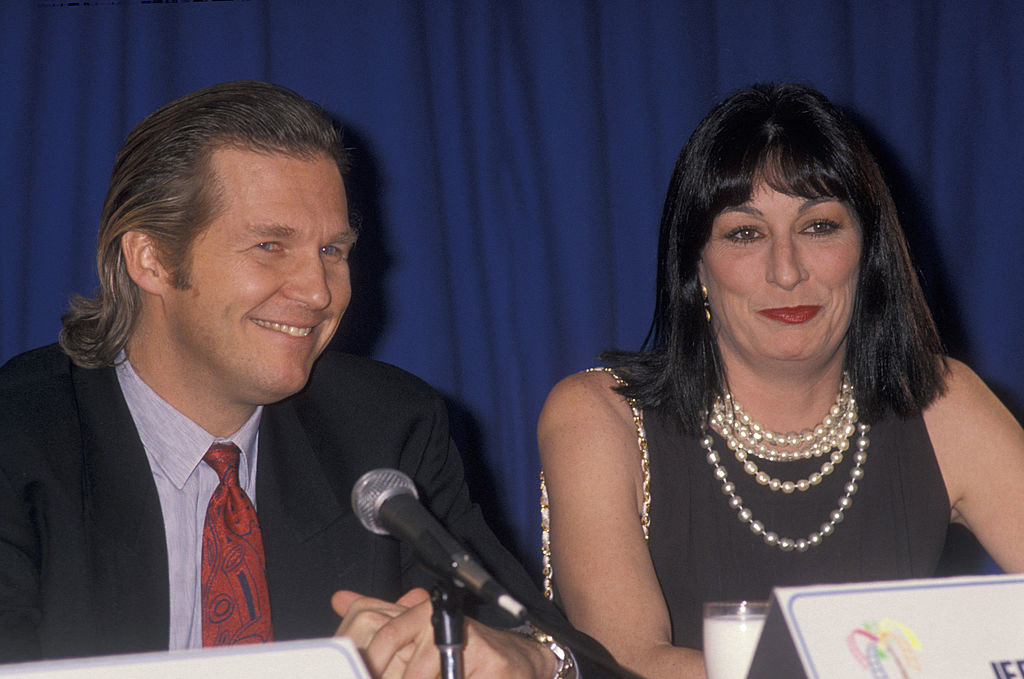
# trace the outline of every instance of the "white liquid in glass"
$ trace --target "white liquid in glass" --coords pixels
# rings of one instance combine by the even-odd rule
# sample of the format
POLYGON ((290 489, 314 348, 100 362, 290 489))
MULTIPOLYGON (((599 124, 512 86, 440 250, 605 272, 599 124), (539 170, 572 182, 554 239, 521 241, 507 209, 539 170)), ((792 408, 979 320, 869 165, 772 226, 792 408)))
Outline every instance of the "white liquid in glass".
POLYGON ((708 679, 745 679, 749 671, 754 653, 765 621, 764 615, 747 613, 716 616, 705 618, 703 636, 705 666, 708 679))

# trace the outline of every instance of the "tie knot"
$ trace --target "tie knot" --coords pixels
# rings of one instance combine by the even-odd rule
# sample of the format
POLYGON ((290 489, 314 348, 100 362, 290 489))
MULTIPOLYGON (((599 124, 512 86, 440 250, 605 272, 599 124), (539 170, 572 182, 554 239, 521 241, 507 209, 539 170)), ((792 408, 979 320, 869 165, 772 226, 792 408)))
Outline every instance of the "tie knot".
POLYGON ((218 474, 222 482, 229 482, 233 480, 237 485, 240 450, 235 444, 229 442, 225 443, 213 443, 202 459, 218 474))

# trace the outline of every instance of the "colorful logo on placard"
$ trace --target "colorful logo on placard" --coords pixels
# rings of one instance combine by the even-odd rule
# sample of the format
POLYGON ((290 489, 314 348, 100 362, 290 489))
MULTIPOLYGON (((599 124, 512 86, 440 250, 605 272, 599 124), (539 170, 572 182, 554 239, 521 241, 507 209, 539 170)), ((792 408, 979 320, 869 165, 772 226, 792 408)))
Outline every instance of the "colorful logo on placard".
POLYGON ((916 636, 906 625, 890 619, 884 619, 879 622, 869 622, 864 624, 862 628, 854 630, 847 637, 848 646, 855 659, 870 675, 874 679, 907 679, 920 673, 922 669, 918 656, 921 646, 916 636))

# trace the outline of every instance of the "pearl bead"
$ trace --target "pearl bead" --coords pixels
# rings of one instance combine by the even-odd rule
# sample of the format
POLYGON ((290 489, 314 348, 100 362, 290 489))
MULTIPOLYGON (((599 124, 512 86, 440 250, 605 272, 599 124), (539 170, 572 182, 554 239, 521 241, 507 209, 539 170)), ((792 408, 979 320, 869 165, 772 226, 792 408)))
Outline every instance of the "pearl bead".
POLYGON ((762 522, 755 520, 750 523, 750 529, 755 535, 760 534, 764 531, 764 526, 762 522))
POLYGON ((706 459, 709 464, 715 465, 719 463, 720 459, 718 453, 712 450, 707 456, 706 459))
POLYGON ((739 496, 733 495, 735 496, 730 497, 728 503, 731 509, 737 510, 742 508, 742 498, 739 496))
POLYGON ((841 522, 844 518, 844 514, 842 509, 836 509, 831 512, 829 516, 832 523, 837 524, 841 522))
POLYGON ((852 500, 848 496, 844 496, 839 499, 838 504, 840 508, 844 510, 848 509, 852 504, 852 500))
POLYGON ((825 523, 820 527, 819 531, 822 537, 830 536, 834 531, 834 524, 830 523, 825 523))
POLYGON ((752 512, 747 508, 743 508, 738 512, 738 516, 741 521, 746 523, 751 521, 752 517, 752 512))
POLYGON ((726 495, 730 495, 735 492, 735 485, 731 481, 727 481, 722 485, 722 490, 726 495))
POLYGON ((794 547, 794 542, 792 539, 783 537, 779 539, 778 544, 779 548, 785 551, 792 551, 794 547))
POLYGON ((807 550, 809 546, 808 540, 804 539, 798 539, 795 543, 795 547, 798 552, 803 552, 807 550))
POLYGON ((775 545, 779 540, 779 536, 775 532, 769 531, 763 534, 763 539, 765 543, 771 546, 775 545))
POLYGON ((781 484, 782 491, 787 494, 793 493, 795 489, 795 484, 791 481, 786 481, 781 484))

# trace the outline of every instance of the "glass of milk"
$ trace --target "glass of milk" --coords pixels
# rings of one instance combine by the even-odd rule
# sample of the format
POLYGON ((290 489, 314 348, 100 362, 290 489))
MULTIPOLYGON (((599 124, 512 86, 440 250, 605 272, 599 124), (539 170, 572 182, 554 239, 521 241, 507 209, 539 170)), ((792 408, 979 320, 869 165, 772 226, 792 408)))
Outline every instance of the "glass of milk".
POLYGON ((768 610, 768 602, 739 601, 735 602, 710 602, 704 604, 703 623, 703 650, 707 679, 746 679, 768 610))

